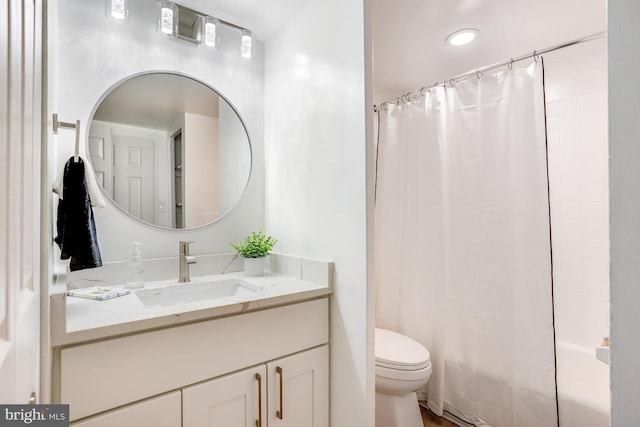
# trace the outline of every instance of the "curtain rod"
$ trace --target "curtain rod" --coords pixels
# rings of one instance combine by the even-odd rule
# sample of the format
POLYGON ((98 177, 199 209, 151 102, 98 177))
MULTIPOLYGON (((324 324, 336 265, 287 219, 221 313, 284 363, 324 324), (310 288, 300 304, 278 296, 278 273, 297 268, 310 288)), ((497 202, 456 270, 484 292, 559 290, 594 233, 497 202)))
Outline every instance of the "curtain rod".
POLYGON ((393 103, 399 104, 400 102, 407 103, 411 96, 414 100, 418 94, 424 96, 426 91, 431 88, 438 86, 445 86, 448 84, 453 87, 459 80, 474 76, 480 77, 484 72, 507 66, 511 67, 513 63, 532 58, 536 59, 540 55, 564 48, 602 38, 606 36, 606 31, 604 31, 580 38, 539 50, 535 50, 531 53, 476 69, 453 77, 442 81, 438 81, 431 86, 421 88, 412 92, 409 92, 394 99, 386 101, 378 105, 374 105, 374 112, 386 109, 386 106, 393 103))

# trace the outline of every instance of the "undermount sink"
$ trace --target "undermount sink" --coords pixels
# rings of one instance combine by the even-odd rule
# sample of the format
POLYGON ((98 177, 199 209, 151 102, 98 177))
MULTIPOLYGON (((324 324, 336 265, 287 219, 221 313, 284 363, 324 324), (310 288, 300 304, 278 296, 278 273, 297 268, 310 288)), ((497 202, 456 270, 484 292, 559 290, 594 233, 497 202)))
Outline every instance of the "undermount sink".
POLYGON ((215 299, 228 297, 252 295, 261 290, 260 287, 239 279, 222 280, 205 282, 196 282, 174 285, 160 288, 146 289, 135 292, 135 294, 146 307, 152 308, 215 299))

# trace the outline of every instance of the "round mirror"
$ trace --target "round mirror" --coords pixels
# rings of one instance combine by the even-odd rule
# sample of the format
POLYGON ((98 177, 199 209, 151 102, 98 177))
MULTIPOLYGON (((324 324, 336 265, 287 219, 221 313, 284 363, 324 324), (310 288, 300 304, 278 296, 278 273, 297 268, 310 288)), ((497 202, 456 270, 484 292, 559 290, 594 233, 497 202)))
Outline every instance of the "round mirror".
POLYGON ((90 126, 88 145, 88 153, 98 181, 117 206, 132 216, 146 223, 165 228, 182 229, 202 226, 217 220, 233 208, 244 192, 251 172, 251 147, 246 127, 236 111, 221 95, 206 84, 182 75, 163 72, 153 72, 135 76, 119 83, 106 94, 95 110, 90 126))

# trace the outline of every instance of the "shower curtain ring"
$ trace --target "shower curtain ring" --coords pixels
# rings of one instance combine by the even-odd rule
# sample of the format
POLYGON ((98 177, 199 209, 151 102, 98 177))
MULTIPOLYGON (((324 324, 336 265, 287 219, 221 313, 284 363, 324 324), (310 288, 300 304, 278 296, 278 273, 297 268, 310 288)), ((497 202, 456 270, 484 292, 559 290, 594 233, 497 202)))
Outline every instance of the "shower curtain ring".
POLYGON ((427 89, 426 87, 422 87, 419 91, 420 95, 424 97, 425 96, 426 96, 427 89))
POLYGON ((536 63, 538 62, 537 54, 537 50, 534 50, 533 53, 533 58, 536 63))
POLYGON ((476 75, 477 79, 480 79, 483 75, 483 74, 480 70, 476 70, 476 75))
POLYGON ((512 70, 514 62, 514 60, 512 57, 511 60, 508 66, 508 69, 511 70, 512 70))

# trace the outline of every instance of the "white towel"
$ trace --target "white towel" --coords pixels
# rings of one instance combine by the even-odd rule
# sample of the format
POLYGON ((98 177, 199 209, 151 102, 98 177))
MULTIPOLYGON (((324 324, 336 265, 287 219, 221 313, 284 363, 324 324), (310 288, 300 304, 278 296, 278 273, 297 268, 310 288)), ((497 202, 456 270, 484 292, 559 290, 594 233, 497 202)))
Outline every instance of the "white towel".
MULTIPOLYGON (((96 180, 95 175, 90 163, 84 157, 80 156, 82 158, 85 168, 85 174, 87 182, 87 185, 92 207, 97 208, 104 207, 106 204, 96 180)), ((64 168, 56 177, 53 184, 53 192, 57 194, 61 200, 63 197, 63 186, 64 168)))

